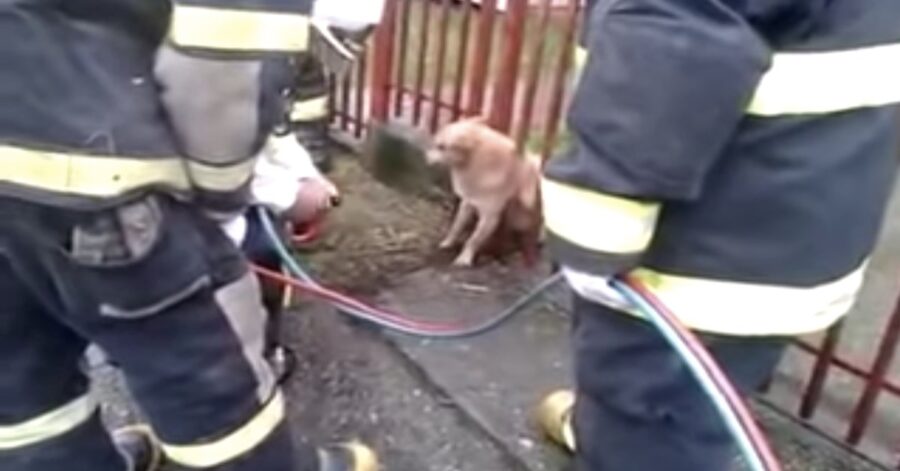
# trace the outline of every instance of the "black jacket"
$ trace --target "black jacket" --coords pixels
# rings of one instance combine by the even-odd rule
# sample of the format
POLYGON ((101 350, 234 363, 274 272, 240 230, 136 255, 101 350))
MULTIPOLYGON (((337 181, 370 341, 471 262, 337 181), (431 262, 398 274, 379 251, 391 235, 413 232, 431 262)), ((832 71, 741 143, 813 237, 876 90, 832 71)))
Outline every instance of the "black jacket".
MULTIPOLYGON (((270 53, 292 53, 304 50, 308 36, 307 19, 311 0, 188 0, 172 3, 162 0, 4 0, 0 6, 0 61, 3 66, 0 82, 0 194, 66 206, 103 206, 152 188, 166 188, 189 196, 199 189, 228 193, 247 183, 252 155, 236 155, 226 163, 187 153, 172 117, 177 111, 163 101, 161 85, 154 73, 157 52, 163 43, 192 58, 227 61, 255 61, 270 53)), ((261 106, 272 96, 272 85, 261 82, 253 87, 261 106)), ((260 116, 258 134, 265 135, 268 122, 260 116)), ((199 86, 190 93, 201 95, 206 87, 199 86)), ((217 81, 237 80, 224 74, 217 81)))
POLYGON ((690 324, 703 330, 753 334, 796 333, 825 327, 849 309, 861 281, 861 273, 875 243, 897 170, 900 88, 900 1, 886 0, 588 0, 584 43, 589 55, 574 96, 568 122, 575 139, 571 149, 548 165, 544 193, 550 246, 558 260, 580 279, 575 288, 587 293, 588 275, 605 276, 630 272, 648 284, 690 324), (745 302, 747 310, 733 308, 745 302))

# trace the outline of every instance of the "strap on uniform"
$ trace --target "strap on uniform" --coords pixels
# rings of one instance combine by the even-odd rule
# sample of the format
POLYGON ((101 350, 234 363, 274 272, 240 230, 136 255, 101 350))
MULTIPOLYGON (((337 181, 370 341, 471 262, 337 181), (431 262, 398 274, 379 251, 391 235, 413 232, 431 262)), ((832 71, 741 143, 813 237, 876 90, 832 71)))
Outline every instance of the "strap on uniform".
POLYGON ((18 424, 0 426, 0 450, 8 450, 21 448, 54 438, 70 431, 89 420, 96 409, 96 403, 90 396, 86 395, 76 399, 65 405, 32 419, 18 424))
POLYGON ((217 440, 203 444, 185 445, 163 444, 163 449, 167 457, 176 464, 192 468, 209 468, 222 465, 247 454, 268 438, 282 422, 285 417, 285 406, 283 397, 279 391, 261 411, 248 422, 233 432, 217 440))

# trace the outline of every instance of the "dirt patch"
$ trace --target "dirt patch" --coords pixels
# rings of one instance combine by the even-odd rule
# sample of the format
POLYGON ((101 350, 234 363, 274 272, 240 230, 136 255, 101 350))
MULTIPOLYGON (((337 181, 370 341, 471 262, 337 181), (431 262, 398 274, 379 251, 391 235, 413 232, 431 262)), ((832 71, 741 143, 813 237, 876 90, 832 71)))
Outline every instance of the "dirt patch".
POLYGON ((372 293, 388 284, 396 276, 420 269, 443 258, 437 250, 437 245, 448 222, 449 209, 431 202, 409 197, 377 182, 362 168, 355 157, 337 159, 335 168, 329 176, 342 190, 344 203, 326 220, 324 237, 307 251, 307 260, 325 283, 356 292, 372 293))

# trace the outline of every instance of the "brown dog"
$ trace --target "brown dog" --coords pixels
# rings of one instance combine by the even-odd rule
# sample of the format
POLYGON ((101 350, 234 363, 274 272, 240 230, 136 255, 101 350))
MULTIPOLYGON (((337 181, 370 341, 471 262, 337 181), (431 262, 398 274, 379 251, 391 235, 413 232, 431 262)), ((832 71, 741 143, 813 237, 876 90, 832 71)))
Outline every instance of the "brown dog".
POLYGON ((453 123, 440 130, 427 154, 429 164, 445 165, 449 168, 453 190, 461 200, 451 228, 439 247, 446 249, 455 246, 472 220, 477 218, 477 225, 453 264, 459 266, 471 266, 477 254, 500 226, 516 235, 529 263, 535 259, 537 241, 541 225, 540 197, 539 192, 541 166, 540 159, 535 156, 520 157, 513 140, 489 127, 482 118, 472 118, 453 123))

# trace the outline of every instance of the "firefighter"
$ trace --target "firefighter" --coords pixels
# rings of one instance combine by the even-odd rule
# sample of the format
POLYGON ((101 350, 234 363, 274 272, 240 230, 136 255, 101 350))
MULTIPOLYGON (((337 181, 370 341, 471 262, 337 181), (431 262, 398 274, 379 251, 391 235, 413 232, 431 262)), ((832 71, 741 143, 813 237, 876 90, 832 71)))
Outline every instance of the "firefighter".
POLYGON ((608 286, 610 277, 628 273, 645 285, 687 325, 698 332, 739 389, 749 395, 769 379, 791 337, 821 331, 837 323, 853 306, 894 185, 898 154, 898 107, 900 91, 900 2, 892 0, 588 0, 583 41, 587 56, 567 119, 574 138, 570 149, 547 165, 543 187, 548 245, 575 293, 573 340, 576 390, 553 393, 541 406, 542 425, 550 436, 574 452, 579 471, 720 471, 730 469, 737 452, 718 416, 688 371, 656 331, 608 286))
POLYGON ((357 443, 314 448, 291 440, 284 399, 262 355, 264 319, 257 286, 242 255, 217 224, 244 210, 255 154, 275 121, 284 84, 273 83, 265 58, 302 53, 309 43, 310 1, 240 0, 223 1, 71 0, 64 2, 21 0, 0 5, 0 34, 3 38, 0 121, 0 353, 5 363, 0 379, 0 471, 155 471, 163 458, 177 469, 296 471, 371 471, 377 466, 373 451, 357 443), (152 429, 134 427, 107 434, 79 362, 87 343, 97 343, 121 369, 152 429))
POLYGON ((329 76, 334 80, 341 80, 347 72, 347 65, 355 60, 362 49, 362 44, 381 19, 385 0, 317 0, 314 6, 314 16, 322 20, 317 29, 319 44, 337 46, 328 48, 329 54, 306 54, 292 58, 293 84, 290 95, 291 105, 288 114, 289 129, 312 156, 315 163, 321 171, 328 172, 332 165, 328 133, 330 117, 329 102, 331 90, 329 76))

